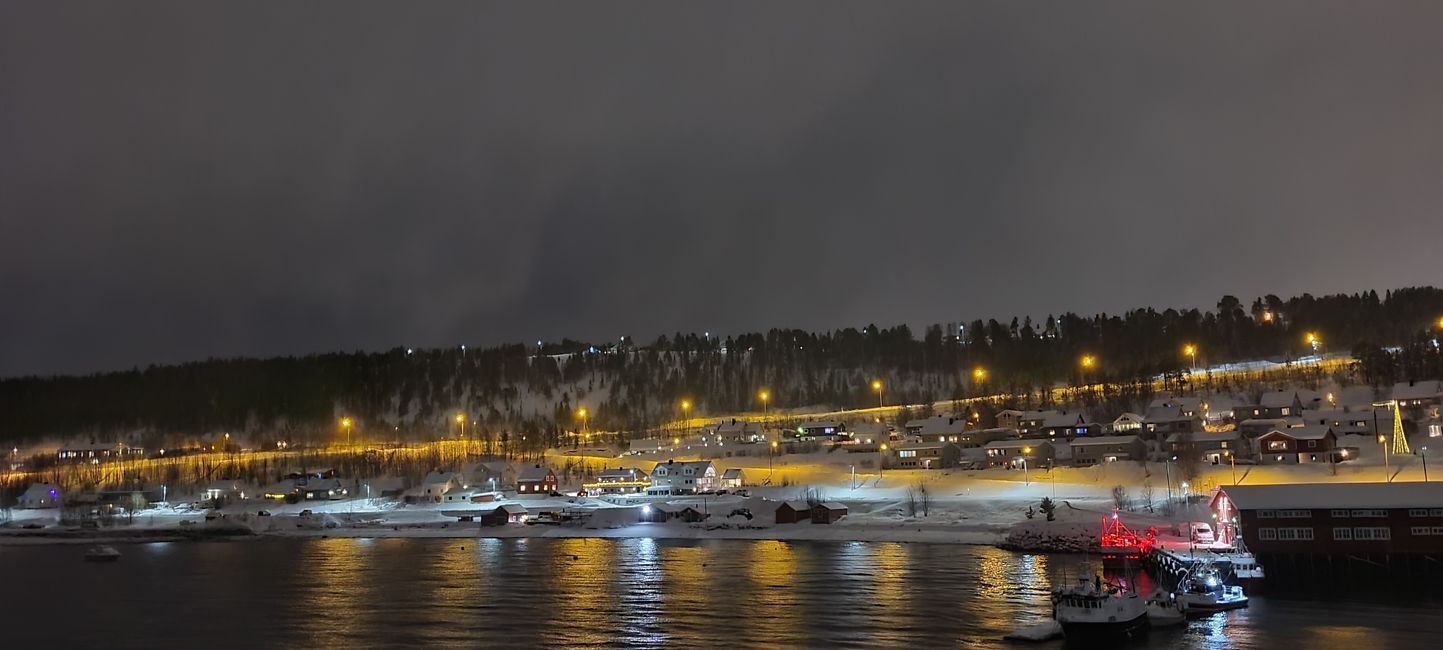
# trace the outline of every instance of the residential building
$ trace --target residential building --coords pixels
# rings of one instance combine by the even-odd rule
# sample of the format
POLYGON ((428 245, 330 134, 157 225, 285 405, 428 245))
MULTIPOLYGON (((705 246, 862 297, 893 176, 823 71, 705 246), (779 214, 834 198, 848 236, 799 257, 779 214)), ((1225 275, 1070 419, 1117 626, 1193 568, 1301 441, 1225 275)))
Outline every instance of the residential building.
POLYGON ((1235 417, 1242 419, 1269 419, 1299 415, 1305 408, 1315 408, 1323 402, 1322 398, 1310 391, 1277 390, 1262 394, 1259 403, 1234 407, 1235 417))
POLYGON ((40 482, 42 483, 32 483, 20 496, 17 501, 17 507, 26 509, 60 508, 63 502, 63 494, 57 486, 53 484, 40 482))
POLYGON ((1166 448, 1172 454, 1181 457, 1191 456, 1212 464, 1229 463, 1228 454, 1236 454, 1238 459, 1252 459, 1254 455, 1251 442, 1245 439, 1240 431, 1233 430, 1222 432, 1213 432, 1179 433, 1173 434, 1166 439, 1166 448))
POLYGON ((760 422, 750 422, 733 418, 729 420, 707 425, 702 430, 700 439, 703 445, 722 444, 748 444, 766 441, 766 437, 760 422))
POLYGON ((840 421, 810 421, 799 424, 795 434, 798 439, 835 439, 847 437, 846 424, 840 421))
POLYGON ((778 505, 775 511, 774 519, 776 524, 795 523, 803 521, 809 521, 811 516, 811 506, 805 501, 785 501, 778 505))
POLYGON ((1291 416, 1283 418, 1251 418, 1243 420, 1237 424, 1236 429, 1249 438, 1256 438, 1275 429, 1283 429, 1300 426, 1304 424, 1300 416, 1291 416))
POLYGON ((557 491, 559 486, 556 474, 549 468, 538 465, 524 469, 518 474, 516 482, 517 492, 521 494, 549 494, 557 491))
POLYGON ((1144 416, 1129 412, 1124 412, 1113 421, 1110 426, 1110 432, 1120 434, 1134 434, 1142 430, 1144 416))
POLYGON ((1266 464, 1290 464, 1320 462, 1334 462, 1347 459, 1336 450, 1336 436, 1330 427, 1323 425, 1311 425, 1284 429, 1275 429, 1257 438, 1257 444, 1261 461, 1266 464))
POLYGON ((600 472, 594 481, 583 484, 584 489, 588 495, 637 493, 644 492, 651 484, 649 475, 643 470, 636 468, 627 468, 619 467, 605 469, 600 472))
POLYGON ((1150 437, 1162 438, 1175 433, 1182 433, 1199 431, 1203 430, 1203 418, 1195 411, 1189 411, 1180 406, 1156 406, 1148 409, 1144 417, 1143 431, 1150 437))
POLYGON ((61 446, 57 452, 58 461, 70 463, 96 463, 127 458, 138 458, 144 456, 144 449, 121 442, 97 443, 72 443, 61 446))
POLYGON ((729 468, 723 472, 720 481, 721 488, 730 489, 736 489, 745 486, 745 478, 744 471, 740 468, 729 468))
POLYGON ((809 513, 811 522, 815 524, 830 524, 844 517, 848 514, 848 509, 846 506, 836 502, 823 502, 812 506, 809 513))
POLYGON ((1031 466, 1046 466, 1054 460, 1054 445, 1046 440, 1010 439, 993 441, 984 445, 987 464, 992 467, 1002 467, 1006 466, 1021 467, 1024 462, 1031 466))
POLYGON ((1078 438, 1071 441, 1072 465, 1084 466, 1123 460, 1146 460, 1147 450, 1145 443, 1136 435, 1128 436, 1102 436, 1090 438, 1078 438))
POLYGON ((456 488, 465 487, 464 483, 456 473, 452 472, 432 471, 427 474, 412 493, 413 501, 439 503, 443 501, 445 493, 456 488))
POLYGON ((719 482, 719 473, 711 460, 677 462, 673 459, 663 463, 658 463, 651 472, 652 487, 647 489, 647 493, 690 494, 717 489, 719 482))
POLYGON ((1423 418, 1440 416, 1440 405, 1443 405, 1443 384, 1438 381, 1419 381, 1415 382, 1402 382, 1395 384, 1390 392, 1390 398, 1398 403, 1400 407, 1419 415, 1423 418))
POLYGON ((526 507, 516 504, 506 504, 497 507, 493 510, 479 516, 479 523, 483 526, 497 526, 512 523, 524 523, 530 514, 526 507))
POLYGON ((949 442, 914 442, 897 444, 891 448, 891 466, 901 468, 942 469, 957 467, 963 453, 957 444, 949 442))

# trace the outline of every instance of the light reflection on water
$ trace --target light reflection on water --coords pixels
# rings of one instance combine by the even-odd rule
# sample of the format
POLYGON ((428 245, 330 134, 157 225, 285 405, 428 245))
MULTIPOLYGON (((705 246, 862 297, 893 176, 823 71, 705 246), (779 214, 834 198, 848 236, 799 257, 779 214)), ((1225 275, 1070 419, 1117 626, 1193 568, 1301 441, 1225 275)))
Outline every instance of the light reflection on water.
MULTIPOLYGON (((0 572, 10 589, 0 590, 0 619, 26 623, 3 626, 7 647, 54 645, 69 647, 157 648, 213 645, 263 647, 379 647, 734 648, 866 648, 1011 647, 999 638, 1016 627, 1049 618, 1051 588, 1100 568, 1080 556, 1022 555, 985 547, 885 543, 831 542, 503 539, 324 539, 122 546, 123 560, 111 565, 81 562, 82 546, 6 547, 0 554, 0 572), (75 612, 84 612, 85 625, 74 625, 75 612)), ((1310 593, 1311 601, 1262 596, 1249 609, 1192 621, 1183 629, 1155 631, 1142 648, 1381 650, 1433 646, 1443 632, 1437 600, 1372 601, 1342 590, 1354 602, 1338 603, 1339 595, 1310 593)), ((1138 575, 1139 589, 1152 586, 1138 575)))

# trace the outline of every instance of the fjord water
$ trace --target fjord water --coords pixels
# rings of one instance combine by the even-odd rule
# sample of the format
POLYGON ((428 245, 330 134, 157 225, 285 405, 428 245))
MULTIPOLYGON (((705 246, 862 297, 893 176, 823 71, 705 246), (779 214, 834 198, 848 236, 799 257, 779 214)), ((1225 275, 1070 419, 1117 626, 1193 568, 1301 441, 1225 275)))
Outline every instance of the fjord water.
MULTIPOLYGON (((1049 618, 1049 590, 1098 568, 1082 556, 1017 554, 987 547, 893 543, 556 539, 279 539, 237 542, 163 543, 119 546, 125 557, 113 565, 82 562, 83 546, 0 546, 0 630, 6 647, 128 648, 249 647, 851 648, 1018 647, 1000 638, 1011 629, 1049 618)), ((1401 597, 1392 590, 1333 585, 1290 595, 1256 597, 1251 608, 1194 621, 1185 628, 1156 631, 1137 648, 1432 648, 1443 635, 1443 590, 1421 590, 1423 597, 1401 597)), ((1062 647, 1056 642, 1031 647, 1062 647)))

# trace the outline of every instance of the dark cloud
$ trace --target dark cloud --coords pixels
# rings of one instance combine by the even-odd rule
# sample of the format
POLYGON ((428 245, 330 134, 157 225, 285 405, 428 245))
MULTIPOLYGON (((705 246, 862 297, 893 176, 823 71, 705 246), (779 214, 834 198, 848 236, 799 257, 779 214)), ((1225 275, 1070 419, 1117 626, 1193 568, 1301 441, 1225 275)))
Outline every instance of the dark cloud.
POLYGON ((1436 283, 1443 168, 1442 6, 1435 3, 1011 3, 376 3, 56 3, 0 5, 0 374, 70 372, 217 356, 634 334, 937 322, 1026 313, 1116 310, 1139 305, 1211 306, 1221 294, 1328 292, 1436 283))

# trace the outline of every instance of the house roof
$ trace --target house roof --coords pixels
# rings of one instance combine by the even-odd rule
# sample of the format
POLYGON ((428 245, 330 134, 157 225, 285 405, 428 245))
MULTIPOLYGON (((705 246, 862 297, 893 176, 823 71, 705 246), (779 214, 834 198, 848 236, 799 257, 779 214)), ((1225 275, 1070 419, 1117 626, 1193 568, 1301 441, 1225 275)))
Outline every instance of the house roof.
POLYGON ((1274 429, 1263 435, 1280 434, 1294 439, 1305 440, 1316 440, 1325 438, 1332 431, 1331 427, 1324 425, 1306 425, 1308 426, 1286 428, 1284 429, 1274 429))
POLYGON ((722 478, 727 479, 740 479, 743 475, 743 470, 739 468, 729 468, 722 473, 722 478))
POLYGON ((446 483, 457 479, 456 473, 451 472, 447 472, 431 471, 422 480, 422 485, 432 485, 442 483, 446 483))
POLYGON ((844 505, 838 502, 824 502, 817 505, 829 510, 848 510, 847 506, 844 505))
POLYGON ((1401 382, 1394 385, 1390 394, 1391 399, 1400 400, 1425 399, 1436 398, 1443 390, 1439 381, 1422 381, 1418 382, 1401 382))
POLYGON ((524 469, 518 474, 517 481, 539 482, 544 481, 551 472, 550 468, 533 466, 524 469))
POLYGON ((1073 447, 1086 446, 1124 444, 1130 444, 1139 440, 1138 436, 1132 435, 1127 435, 1123 436, 1107 436, 1080 438, 1073 439, 1070 443, 1073 447))
POLYGON ((1236 486, 1222 488, 1239 509, 1253 510, 1260 509, 1307 508, 1329 509, 1336 508, 1386 508, 1443 507, 1443 483, 1416 482, 1374 483, 1336 483, 1236 486))
POLYGON ((839 430, 844 429, 844 423, 840 421, 809 421, 807 422, 803 422, 798 425, 798 428, 805 429, 821 428, 832 427, 839 430))
POLYGON ((656 473, 659 468, 669 468, 665 471, 669 473, 681 472, 689 466, 694 468, 694 471, 704 473, 708 467, 712 466, 712 461, 708 460, 700 460, 696 461, 670 461, 658 463, 653 467, 653 473, 656 473))
POLYGON ((1121 422, 1127 421, 1140 422, 1144 419, 1142 415, 1130 412, 1124 412, 1114 419, 1114 424, 1121 422))
POLYGON ((598 478, 629 479, 634 477, 640 479, 644 479, 648 476, 647 472, 638 468, 623 468, 619 467, 604 469, 598 474, 598 478))
POLYGON ((990 449, 1008 449, 1028 447, 1041 447, 1045 445, 1051 447, 1051 443, 1047 440, 1027 439, 1007 439, 1005 440, 998 440, 987 443, 983 448, 990 449))
POLYGON ((517 504, 504 504, 497 507, 496 510, 500 510, 505 512, 510 515, 528 514, 528 509, 524 506, 517 504))
POLYGON ((809 510, 810 506, 807 501, 792 500, 790 501, 785 501, 778 505, 779 509, 783 504, 797 511, 809 510))
POLYGON ((916 442, 900 443, 890 447, 890 449, 895 450, 934 449, 949 446, 955 446, 954 443, 942 441, 936 442, 916 442))
POLYGON ((1201 410, 1206 400, 1204 398, 1196 396, 1173 396, 1169 397, 1155 399, 1149 404, 1149 408, 1182 408, 1188 410, 1197 411, 1201 410))
POLYGON ((1190 416, 1184 415, 1182 407, 1165 407, 1152 407, 1147 410, 1144 421, 1152 423, 1186 420, 1193 420, 1200 416, 1190 416))
POLYGON ((1264 425, 1285 428, 1302 424, 1303 420, 1297 416, 1289 416, 1277 418, 1248 418, 1238 423, 1239 427, 1245 426, 1264 425))
POLYGON ((923 435, 952 434, 966 431, 967 419, 938 415, 933 417, 909 421, 906 425, 907 429, 918 428, 917 433, 923 435))
POLYGON ((1185 436, 1190 436, 1191 442, 1198 443, 1208 443, 1237 440, 1241 438, 1241 432, 1234 430, 1233 431, 1213 432, 1197 432, 1189 434, 1175 433, 1168 436, 1166 443, 1173 444, 1181 442, 1185 436))

